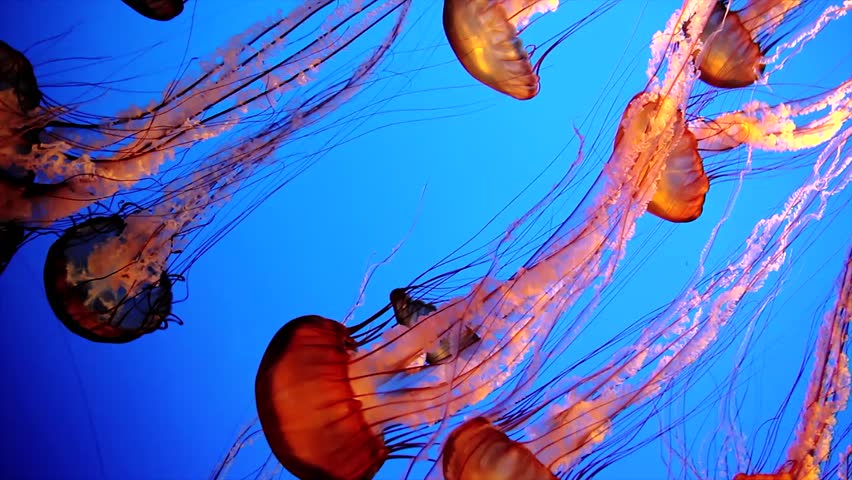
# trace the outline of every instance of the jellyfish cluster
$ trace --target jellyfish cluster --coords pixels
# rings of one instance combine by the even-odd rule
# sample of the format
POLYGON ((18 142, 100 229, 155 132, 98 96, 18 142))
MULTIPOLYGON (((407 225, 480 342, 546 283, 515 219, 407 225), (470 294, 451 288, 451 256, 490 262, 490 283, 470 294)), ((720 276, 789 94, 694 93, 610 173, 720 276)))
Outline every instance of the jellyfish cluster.
MULTIPOLYGON (((133 353, 136 364, 109 381, 128 384, 131 369, 168 378, 162 344, 179 350, 188 336, 217 334, 226 340, 198 347, 217 391, 251 399, 253 419, 238 427, 220 418, 218 449, 203 455, 210 478, 527 480, 609 478, 799 480, 852 478, 852 420, 847 409, 852 381, 849 368, 852 273, 852 1, 688 0, 665 2, 522 0, 444 0, 442 5, 402 0, 296 1, 226 37, 215 51, 195 56, 188 31, 203 31, 230 8, 202 0, 122 1, 121 21, 138 21, 146 32, 173 26, 184 46, 166 75, 98 82, 74 77, 88 72, 43 55, 63 34, 32 46, 0 37, 0 282, 39 281, 49 318, 12 318, 13 293, 0 292, 0 314, 37 332, 61 325, 61 340, 82 393, 91 373, 73 360, 83 350, 116 361, 133 353), (415 191, 424 218, 356 213, 354 227, 345 222, 346 202, 332 200, 345 185, 361 198, 374 193, 389 212, 415 191), (479 219, 451 223, 450 216, 485 202, 493 171, 510 171, 511 193, 479 219), (238 316, 217 323, 193 313, 199 281, 238 316), (259 216, 268 227, 259 236, 293 248, 259 249, 261 237, 225 256, 216 253, 259 216), (228 347, 250 356, 251 367, 226 376, 228 347), (373 162, 377 165, 373 184, 346 178, 373 162), (237 273, 256 264, 268 273, 253 286, 237 273), (363 264, 365 250, 392 250, 358 276, 363 264), (355 305, 340 307, 332 299, 342 290, 357 292, 355 305), (305 182, 310 185, 284 207, 275 200, 305 182), (37 254, 41 275, 18 273, 37 254), (462 187, 429 192, 447 176, 462 187), (451 206, 430 217, 439 196, 451 206), (305 213, 305 226, 289 219, 293 210, 305 213), (263 316, 253 311, 266 301, 272 306, 263 316), (596 73, 592 60, 615 70, 596 73), (147 88, 136 92, 128 84, 139 79, 147 88), (407 257, 413 267, 394 269, 407 257)), ((98 422, 114 421, 87 398, 83 408, 97 461, 79 469, 103 477, 186 476, 168 468, 149 474, 105 467, 122 448, 101 445, 98 422)), ((28 477, 22 461, 11 457, 0 466, 13 477, 28 477)), ((145 55, 145 49, 120 60, 123 69, 145 55)), ((167 397, 154 381, 149 399, 167 397)))

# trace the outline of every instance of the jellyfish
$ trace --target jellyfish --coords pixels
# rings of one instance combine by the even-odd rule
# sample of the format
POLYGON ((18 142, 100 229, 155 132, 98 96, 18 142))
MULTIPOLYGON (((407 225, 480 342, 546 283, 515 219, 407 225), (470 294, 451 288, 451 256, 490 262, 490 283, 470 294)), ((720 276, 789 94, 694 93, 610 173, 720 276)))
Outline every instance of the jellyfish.
MULTIPOLYGON (((147 239, 132 238, 119 242, 109 242, 115 239, 127 239, 125 232, 145 229, 116 215, 105 217, 95 217, 69 229, 52 245, 46 259, 44 273, 46 294, 53 310, 68 329, 86 339, 98 342, 125 343, 163 327, 170 318, 172 301, 172 283, 167 271, 157 272, 153 266, 136 259, 139 242, 147 239), (139 263, 144 271, 139 280, 140 273, 130 270, 139 263), (99 279, 107 279, 108 283, 99 279)), ((152 231, 157 225, 148 225, 146 230, 152 231)))
MULTIPOLYGON (((328 84, 319 79, 309 85, 318 87, 314 93, 288 105, 279 121, 269 123, 249 137, 233 139, 206 157, 194 171, 175 176, 150 198, 125 204, 125 211, 113 215, 91 214, 86 221, 68 228, 50 249, 44 268, 45 289, 54 313, 73 332, 89 340, 114 343, 125 343, 167 326, 169 321, 181 321, 171 314, 174 282, 185 278, 190 265, 238 221, 257 206, 268 194, 262 194, 243 212, 221 212, 231 200, 242 195, 240 190, 258 185, 251 183, 254 176, 284 170, 283 184, 301 172, 315 159, 312 155, 292 159, 292 165, 277 165, 279 151, 309 131, 356 94, 381 62, 398 32, 408 7, 398 2, 372 12, 389 15, 402 6, 385 40, 348 73, 348 78, 328 84)), ((379 20, 373 19, 345 32, 345 39, 351 43, 379 20)), ((267 185, 263 188, 279 188, 280 184, 267 185)))
MULTIPOLYGON (((5 42, 0 41, 0 122, 12 123, 38 107, 42 99, 42 94, 38 86, 32 65, 25 55, 5 42)), ((33 131, 22 129, 15 131, 4 130, 0 139, 0 182, 20 185, 32 180, 31 173, 17 168, 8 162, 8 158, 18 153, 25 153, 31 150, 33 142, 33 131)), ((0 222, 0 275, 4 271, 14 254, 30 235, 21 223, 14 221, 0 222)))
POLYGON ((740 88, 753 84, 763 75, 765 67, 764 55, 777 41, 770 38, 787 16, 801 7, 801 0, 758 0, 750 1, 740 10, 733 12, 724 0, 718 0, 700 36, 703 45, 699 54, 700 60, 700 78, 710 85, 721 88, 740 88))
POLYGON ((170 20, 178 16, 183 11, 185 0, 121 0, 128 6, 141 15, 153 20, 164 21, 170 20))
MULTIPOLYGON (((845 264, 837 283, 837 298, 833 309, 827 312, 819 329, 815 344, 812 369, 794 438, 789 446, 786 461, 773 473, 738 473, 734 478, 738 480, 789 480, 827 478, 838 473, 839 465, 830 466, 834 460, 832 454, 844 454, 834 451, 832 440, 836 431, 841 439, 849 435, 849 429, 839 428, 838 415, 844 411, 848 405, 850 390, 849 353, 849 338, 850 316, 852 312, 852 251, 849 251, 845 264)), ((835 445, 843 449, 842 442, 835 445)))
POLYGON ((510 2, 506 5, 498 2, 445 0, 443 13, 444 30, 450 44, 457 57, 467 71, 476 79, 500 92, 521 100, 531 99, 539 92, 539 79, 522 44, 517 32, 527 21, 528 17, 536 13, 553 10, 558 6, 558 2, 542 2, 532 1, 527 4, 515 5, 510 2))
POLYGON ((520 38, 520 33, 529 22, 531 17, 537 14, 555 11, 559 4, 558 0, 519 0, 499 1, 477 0, 444 0, 443 19, 444 32, 455 55, 466 71, 477 80, 499 92, 520 100, 527 100, 536 96, 540 89, 538 72, 543 59, 552 48, 585 23, 612 7, 613 2, 607 3, 567 30, 539 59, 534 66, 520 38))

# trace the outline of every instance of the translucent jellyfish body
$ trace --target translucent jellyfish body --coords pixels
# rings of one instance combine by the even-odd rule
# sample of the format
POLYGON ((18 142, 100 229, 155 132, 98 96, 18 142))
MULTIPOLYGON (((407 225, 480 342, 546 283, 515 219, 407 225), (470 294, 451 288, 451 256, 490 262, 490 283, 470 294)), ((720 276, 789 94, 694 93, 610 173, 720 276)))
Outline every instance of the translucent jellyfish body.
POLYGON ((539 79, 521 40, 518 35, 518 27, 523 25, 532 14, 555 9, 558 3, 549 0, 501 1, 479 0, 445 0, 443 14, 444 32, 456 56, 467 71, 480 82, 500 92, 521 100, 533 98, 539 91, 539 79))
POLYGON ((131 227, 119 216, 93 218, 68 230, 49 250, 44 269, 45 290, 51 307, 56 315, 69 330, 87 339, 98 342, 126 343, 165 326, 171 312, 172 300, 171 282, 166 271, 154 261, 136 258, 140 254, 145 255, 145 245, 153 241, 157 224, 150 221, 146 228, 135 225, 131 227))

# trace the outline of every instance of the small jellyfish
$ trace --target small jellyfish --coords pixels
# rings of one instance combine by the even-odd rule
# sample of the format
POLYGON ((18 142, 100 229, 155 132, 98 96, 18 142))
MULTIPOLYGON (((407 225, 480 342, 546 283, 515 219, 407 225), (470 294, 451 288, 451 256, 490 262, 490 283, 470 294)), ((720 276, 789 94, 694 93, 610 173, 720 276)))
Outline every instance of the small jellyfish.
POLYGON ((539 78, 518 35, 518 28, 526 23, 532 14, 555 9, 559 3, 550 0, 502 1, 478 0, 445 0, 443 11, 444 32, 456 56, 464 67, 474 78, 496 90, 520 100, 532 99, 539 91, 539 78))
POLYGON ((141 15, 153 20, 162 21, 168 21, 178 16, 183 11, 185 0, 121 0, 128 6, 141 15))
MULTIPOLYGON (((393 310, 398 323, 407 327, 413 326, 423 317, 435 312, 437 308, 432 304, 426 303, 418 299, 412 299, 405 289, 398 288, 391 291, 390 299, 393 310)), ((435 365, 447 362, 452 358, 452 350, 462 351, 480 340, 474 331, 469 327, 465 326, 457 348, 452 346, 449 338, 442 338, 437 348, 426 353, 424 358, 426 363, 430 365, 435 365)))
POLYGON ((730 10, 726 0, 718 0, 700 36, 703 46, 699 55, 700 61, 699 70, 701 79, 712 86, 729 89, 745 87, 754 83, 762 76, 765 68, 764 55, 775 43, 768 38, 769 34, 774 31, 787 14, 800 6, 801 0, 750 0, 743 9, 736 11, 730 10))
MULTIPOLYGON (((163 327, 172 319, 172 282, 184 278, 191 265, 247 213, 242 211, 221 213, 223 207, 245 188, 277 188, 250 180, 260 171, 269 174, 271 168, 278 168, 276 179, 284 184, 316 159, 309 154, 301 163, 294 158, 291 165, 277 163, 276 151, 328 116, 359 92, 391 46, 408 11, 402 0, 379 5, 377 10, 364 11, 368 20, 343 33, 348 42, 352 43, 381 20, 368 15, 398 13, 384 41, 377 47, 368 50, 359 64, 346 66, 331 79, 313 80, 309 94, 294 97, 286 109, 278 112, 279 118, 221 144, 220 148, 208 154, 195 168, 180 175, 162 177, 159 191, 136 202, 124 202, 121 214, 105 215, 98 211, 84 213, 86 221, 68 228, 50 250, 45 267, 44 279, 51 305, 58 318, 74 332, 90 340, 106 342, 128 342, 163 327)), ((320 38, 309 43, 302 55, 317 53, 320 64, 338 52, 328 52, 324 47, 328 39, 320 38)), ((316 14, 309 6, 294 11, 292 18, 276 20, 276 25, 316 14)), ((331 21, 340 21, 341 14, 359 8, 348 4, 327 13, 331 21)), ((245 208, 250 213, 269 193, 253 196, 245 208)), ((56 194, 44 195, 46 200, 53 200, 56 194)))

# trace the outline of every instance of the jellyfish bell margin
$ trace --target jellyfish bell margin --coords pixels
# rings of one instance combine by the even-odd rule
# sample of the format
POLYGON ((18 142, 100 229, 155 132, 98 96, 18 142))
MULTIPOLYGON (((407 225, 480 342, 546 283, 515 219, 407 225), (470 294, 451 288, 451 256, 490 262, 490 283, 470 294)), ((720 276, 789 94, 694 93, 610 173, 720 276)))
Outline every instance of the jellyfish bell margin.
POLYGON ((356 398, 350 383, 348 368, 351 353, 355 350, 356 343, 345 326, 337 322, 320 316, 313 315, 300 317, 285 324, 271 340, 262 358, 256 378, 255 391, 258 415, 264 433, 272 451, 281 464, 290 472, 301 479, 324 479, 357 480, 372 478, 388 457, 390 450, 385 444, 382 433, 375 431, 367 422, 362 410, 362 402, 356 398))
POLYGON ((137 260, 130 259, 128 264, 120 253, 108 250, 116 241, 121 244, 131 244, 121 237, 128 225, 121 216, 113 215, 92 218, 68 229, 49 249, 44 267, 44 283, 47 297, 53 312, 70 331, 85 339, 100 343, 126 343, 165 327, 170 319, 173 296, 171 279, 165 270, 149 273, 150 280, 136 283, 125 270, 137 260), (93 274, 88 269, 88 265, 99 253, 122 260, 118 262, 110 262, 112 271, 107 275, 93 274))
MULTIPOLYGON (((679 136, 670 152, 666 153, 665 166, 656 186, 656 190, 647 207, 648 212, 665 220, 676 223, 684 223, 696 220, 702 213, 705 200, 710 184, 709 179, 705 173, 697 139, 686 127, 683 111, 678 108, 674 127, 679 136)), ((641 98, 641 94, 637 94, 631 101, 624 113, 615 137, 614 151, 638 148, 627 145, 629 139, 635 137, 624 130, 638 131, 657 121, 656 113, 661 104, 665 102, 665 98, 641 98), (637 116, 631 121, 631 115, 637 116)))

